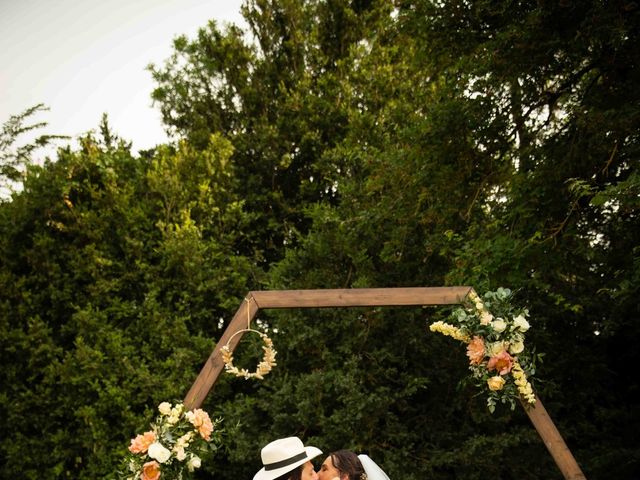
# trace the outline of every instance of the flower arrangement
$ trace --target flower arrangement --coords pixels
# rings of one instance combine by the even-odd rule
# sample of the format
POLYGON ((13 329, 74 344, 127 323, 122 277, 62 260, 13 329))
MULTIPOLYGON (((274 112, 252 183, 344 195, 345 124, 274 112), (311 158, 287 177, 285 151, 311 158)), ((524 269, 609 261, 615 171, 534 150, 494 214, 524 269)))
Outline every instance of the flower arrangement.
POLYGON ((530 328, 527 309, 511 306, 512 293, 509 289, 499 288, 494 292, 487 292, 481 299, 473 289, 465 300, 463 307, 455 309, 449 317, 450 323, 440 321, 430 324, 430 330, 441 333, 467 344, 467 353, 472 381, 488 394, 487 405, 490 412, 494 413, 497 402, 509 403, 513 410, 518 399, 532 405, 537 401, 530 382, 535 372, 535 362, 540 356, 526 351, 524 343, 524 335, 530 328))
POLYGON ((201 456, 214 445, 219 443, 221 431, 217 427, 222 420, 218 419, 212 422, 207 412, 201 409, 186 411, 182 403, 176 403, 174 407, 166 401, 158 405, 159 415, 151 425, 151 430, 139 435, 132 439, 124 463, 124 471, 120 477, 129 480, 163 480, 170 479, 181 480, 187 478, 195 470, 201 467, 201 456))
POLYGON ((273 341, 264 333, 251 329, 245 329, 235 333, 252 332, 259 334, 264 344, 262 348, 264 352, 262 360, 257 366, 255 372, 250 372, 246 369, 236 367, 233 363, 233 356, 229 346, 232 336, 227 343, 221 349, 221 354, 225 367, 225 371, 230 374, 247 379, 256 379, 263 380, 264 376, 272 370, 273 366, 277 365, 275 358, 277 353, 273 345, 273 341))

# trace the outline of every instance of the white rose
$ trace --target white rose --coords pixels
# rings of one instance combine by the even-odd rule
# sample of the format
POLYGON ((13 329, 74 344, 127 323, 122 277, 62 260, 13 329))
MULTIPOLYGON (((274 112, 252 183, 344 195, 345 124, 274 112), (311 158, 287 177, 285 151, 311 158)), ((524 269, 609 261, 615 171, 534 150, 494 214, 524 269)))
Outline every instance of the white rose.
POLYGON ((160 463, 164 463, 169 460, 171 456, 171 452, 161 444, 159 442, 155 442, 150 445, 148 449, 148 453, 149 457, 156 460, 160 463))
POLYGON ((193 471, 195 469, 200 468, 201 464, 201 459, 197 456, 193 455, 190 459, 187 465, 189 471, 193 471))
POLYGON ((524 342, 520 340, 513 342, 510 343, 509 349, 509 353, 510 353, 514 355, 521 353, 524 349, 524 342))
POLYGON ((506 329, 507 325, 505 321, 501 318, 497 318, 497 319, 491 322, 491 327, 492 325, 493 330, 499 333, 503 332, 506 329))
POLYGON ((158 407, 159 412, 163 415, 169 415, 171 411, 171 404, 167 402, 162 402, 158 407))
POLYGON ((514 324, 514 327, 518 329, 522 332, 526 332, 530 327, 530 326, 529 322, 525 319, 524 315, 521 314, 516 317, 515 316, 513 320, 514 324))

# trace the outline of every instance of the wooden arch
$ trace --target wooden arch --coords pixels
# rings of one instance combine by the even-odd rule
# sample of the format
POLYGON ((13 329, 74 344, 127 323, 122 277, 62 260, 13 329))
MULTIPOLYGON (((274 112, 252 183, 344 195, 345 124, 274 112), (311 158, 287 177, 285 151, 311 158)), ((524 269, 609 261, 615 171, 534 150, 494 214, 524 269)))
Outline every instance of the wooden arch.
MULTIPOLYGON (((191 387, 184 400, 185 406, 189 409, 200 407, 224 368, 220 350, 227 342, 232 353, 243 336, 243 331, 261 309, 352 307, 399 306, 432 306, 461 304, 474 288, 466 286, 456 287, 428 287, 353 289, 299 290, 253 291, 248 293, 191 387)), ((587 480, 549 415, 538 397, 535 406, 523 405, 527 414, 566 480, 587 480)))

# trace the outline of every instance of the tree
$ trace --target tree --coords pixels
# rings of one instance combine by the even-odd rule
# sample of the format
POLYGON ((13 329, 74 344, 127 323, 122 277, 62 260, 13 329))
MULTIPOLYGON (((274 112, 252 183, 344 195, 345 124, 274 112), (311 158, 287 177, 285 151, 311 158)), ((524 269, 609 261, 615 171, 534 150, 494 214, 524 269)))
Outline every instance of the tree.
MULTIPOLYGON (((636 381, 627 365, 636 364, 637 316, 637 172, 637 37, 638 14, 635 5, 588 3, 577 6, 562 4, 401 2, 393 17, 360 47, 350 50, 349 75, 340 78, 347 122, 340 140, 321 154, 325 162, 348 160, 348 164, 333 163, 344 174, 333 182, 334 196, 307 210, 312 225, 270 274, 270 287, 279 288, 471 284, 482 290, 503 285, 518 290, 518 297, 535 314, 532 342, 551 359, 540 367, 539 391, 589 478, 631 478, 639 462, 632 438, 638 417, 627 406, 635 403, 636 381)), ((446 364, 447 381, 434 382, 450 357, 448 345, 429 340, 415 347, 417 311, 403 314, 371 311, 354 314, 312 312, 302 318, 317 327, 304 327, 300 314, 277 316, 272 325, 284 334, 275 341, 289 351, 283 365, 290 375, 272 380, 279 388, 260 387, 257 399, 243 397, 228 407, 234 418, 250 406, 254 412, 236 451, 249 456, 249 441, 270 425, 272 435, 294 430, 331 445, 375 448, 392 476, 487 478, 558 478, 559 474, 520 412, 489 418, 480 399, 465 404, 449 398, 455 374, 464 372, 464 355, 446 364), (408 379, 395 389, 390 386, 408 370, 421 388, 411 392, 408 379), (401 425, 385 424, 378 412, 390 413, 401 425), (371 393, 375 407, 363 399, 362 390, 371 393), (412 458, 405 457, 406 445, 411 445, 412 458), (393 391, 379 399, 384 387, 393 391), (309 384, 317 396, 310 401, 309 384)))
POLYGON ((64 136, 45 134, 37 135, 31 142, 18 146, 18 139, 24 134, 38 130, 46 126, 47 122, 37 122, 26 125, 26 122, 42 111, 48 110, 43 104, 37 104, 16 115, 11 115, 0 130, 0 189, 3 193, 3 196, 13 190, 14 186, 20 183, 25 171, 25 167, 32 159, 34 153, 37 149, 51 145, 54 140, 68 138, 64 136))
POLYGON ((249 216, 242 212, 240 200, 231 193, 234 177, 228 160, 233 148, 223 138, 214 136, 205 151, 195 151, 184 143, 139 157, 131 155, 128 144, 112 134, 104 120, 101 140, 92 135, 82 137, 80 150, 60 149, 57 160, 28 168, 22 190, 0 206, 0 276, 3 286, 0 298, 2 369, 0 405, 3 414, 0 476, 28 478, 94 478, 114 471, 129 440, 161 400, 180 399, 212 345, 211 336, 230 303, 235 306, 253 271, 253 261, 234 253, 249 216))
POLYGON ((212 132, 221 132, 233 143, 235 150, 232 161, 240 181, 240 195, 245 199, 247 210, 261 213, 253 226, 252 249, 263 252, 264 266, 282 257, 283 247, 295 239, 295 230, 307 227, 302 211, 306 204, 334 197, 333 180, 340 170, 334 163, 323 161, 323 152, 337 144, 344 134, 347 122, 342 101, 344 94, 341 83, 350 70, 349 51, 374 29, 391 7, 387 2, 305 2, 297 0, 282 2, 260 0, 245 2, 243 13, 249 25, 251 41, 245 40, 245 32, 235 26, 228 26, 221 32, 213 21, 198 32, 197 39, 179 37, 174 43, 174 53, 164 65, 149 67, 158 85, 152 97, 159 104, 165 124, 171 131, 188 139, 195 146, 201 146, 212 132))

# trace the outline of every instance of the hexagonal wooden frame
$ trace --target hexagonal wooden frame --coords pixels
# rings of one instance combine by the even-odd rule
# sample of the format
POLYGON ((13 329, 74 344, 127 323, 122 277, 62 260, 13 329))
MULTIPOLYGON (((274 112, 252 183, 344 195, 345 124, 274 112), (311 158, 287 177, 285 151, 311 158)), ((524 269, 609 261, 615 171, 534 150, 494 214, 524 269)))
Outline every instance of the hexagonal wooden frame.
MULTIPOLYGON (((432 306, 461 304, 474 288, 466 286, 456 287, 421 287, 399 288, 297 290, 253 291, 248 293, 228 326, 184 399, 185 406, 189 409, 200 407, 224 368, 220 351, 221 347, 228 344, 232 353, 243 336, 243 331, 255 317, 260 309, 353 307, 396 306, 432 306)), ((521 401, 526 412, 566 480, 587 480, 556 427, 538 397, 535 406, 529 406, 521 401)))

